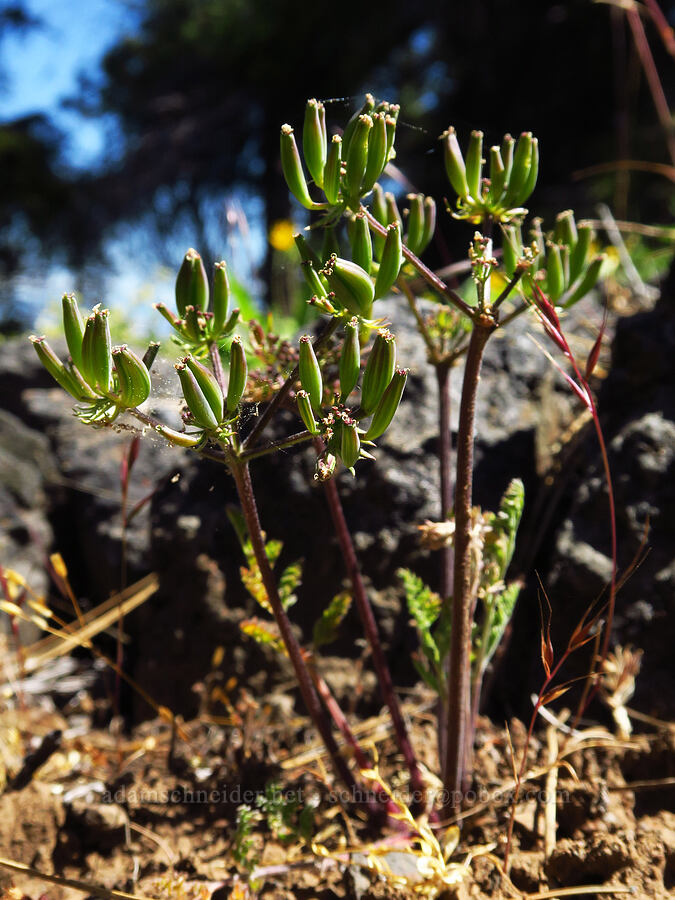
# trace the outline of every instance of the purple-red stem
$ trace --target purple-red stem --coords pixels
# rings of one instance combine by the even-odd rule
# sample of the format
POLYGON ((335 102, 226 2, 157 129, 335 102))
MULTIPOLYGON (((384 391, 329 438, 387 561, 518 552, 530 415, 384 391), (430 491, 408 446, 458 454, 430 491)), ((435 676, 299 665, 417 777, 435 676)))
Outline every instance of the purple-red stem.
POLYGON ((300 647, 296 639, 279 595, 276 581, 269 563, 266 552, 248 465, 232 460, 228 466, 234 478, 252 546, 269 602, 293 667, 306 708, 326 747, 336 772, 347 787, 356 791, 357 785, 336 744, 330 725, 315 689, 300 647))
POLYGON ((646 76, 660 123, 664 132, 666 143, 672 164, 675 165, 675 134, 673 130, 672 115, 649 44, 639 12, 633 5, 626 9, 627 19, 632 32, 634 41, 646 76))
MULTIPOLYGON (((452 438, 450 416, 451 409, 450 398, 450 367, 446 364, 442 363, 435 366, 438 389, 439 437, 440 502, 440 517, 442 521, 449 518, 453 503, 453 489, 451 469, 452 453, 452 438)), ((452 591, 453 555, 452 546, 447 545, 441 548, 440 594, 445 601, 452 591)))
POLYGON ((472 605, 470 540, 475 410, 483 352, 490 335, 496 326, 493 319, 484 315, 475 320, 467 353, 459 417, 455 495, 455 561, 453 583, 452 618, 445 748, 443 763, 443 780, 446 793, 446 813, 453 816, 460 810, 465 774, 465 751, 469 712, 471 663, 470 659, 471 629, 470 613, 472 605))
MULTIPOLYGON (((380 642, 378 629, 371 605, 368 599, 350 533, 347 525, 338 491, 333 478, 323 484, 331 515, 360 617, 369 643, 380 690, 384 701, 390 712, 397 741, 410 775, 411 790, 423 798, 426 792, 426 786, 421 774, 404 719, 395 693, 390 671, 380 642)), ((323 451, 323 444, 316 440, 317 449, 323 451)))
MULTIPOLYGON (((451 409, 450 398, 450 374, 451 368, 449 364, 441 363, 435 365, 438 393, 439 445, 440 495, 440 520, 445 520, 449 517, 453 502, 452 467, 452 440, 450 416, 451 409)), ((454 548, 447 544, 440 549, 440 568, 439 589, 442 600, 447 603, 451 594, 454 562, 454 548)), ((444 697, 439 695, 438 706, 438 751, 440 760, 445 759, 447 735, 447 709, 444 697)), ((449 685, 449 657, 445 657, 444 664, 446 671, 447 681, 449 685)))
POLYGON ((209 346, 209 354, 215 377, 224 396, 226 396, 227 390, 220 352, 217 343, 211 343, 209 346))

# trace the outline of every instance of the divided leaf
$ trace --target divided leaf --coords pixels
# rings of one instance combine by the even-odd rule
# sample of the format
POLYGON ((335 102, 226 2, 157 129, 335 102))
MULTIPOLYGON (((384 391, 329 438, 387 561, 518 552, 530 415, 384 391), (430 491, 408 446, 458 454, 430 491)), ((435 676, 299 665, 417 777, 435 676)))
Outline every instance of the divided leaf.
POLYGON ((345 590, 335 595, 314 625, 313 636, 314 648, 331 643, 337 638, 337 629, 349 610, 352 600, 351 594, 345 590))
POLYGON ((245 620, 240 623, 240 628, 243 633, 255 640, 258 644, 269 646, 281 655, 286 656, 287 654, 285 647, 275 624, 270 622, 265 622, 255 617, 245 620))

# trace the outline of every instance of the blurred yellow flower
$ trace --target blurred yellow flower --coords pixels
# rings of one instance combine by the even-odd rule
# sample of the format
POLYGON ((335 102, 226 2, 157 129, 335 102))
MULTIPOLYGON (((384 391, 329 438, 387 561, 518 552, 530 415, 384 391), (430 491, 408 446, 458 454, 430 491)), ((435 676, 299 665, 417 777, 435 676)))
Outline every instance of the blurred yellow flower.
POLYGON ((273 248, 281 252, 286 252, 294 246, 293 236, 296 230, 292 222, 286 219, 282 219, 274 222, 269 231, 269 241, 273 248))

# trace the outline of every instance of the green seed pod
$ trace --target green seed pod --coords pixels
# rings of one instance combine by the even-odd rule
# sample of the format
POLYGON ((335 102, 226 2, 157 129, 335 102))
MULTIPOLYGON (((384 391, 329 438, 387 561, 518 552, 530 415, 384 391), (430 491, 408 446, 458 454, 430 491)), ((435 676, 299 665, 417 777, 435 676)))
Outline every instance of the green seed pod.
POLYGON ((149 373, 156 358, 161 345, 160 342, 154 341, 150 341, 146 350, 142 358, 142 361, 149 373))
POLYGON ((224 398, 220 387, 214 375, 210 369, 192 357, 188 356, 181 360, 193 374, 197 383, 205 397, 215 417, 218 422, 222 421, 224 409, 224 398))
POLYGON ((128 408, 135 408, 147 400, 151 389, 151 382, 148 370, 142 360, 125 345, 113 348, 112 354, 119 386, 118 405, 128 408))
POLYGON ((321 278, 310 260, 306 260, 301 263, 302 271, 306 281, 313 295, 319 298, 326 298, 327 292, 321 278))
POLYGON ((508 185, 512 167, 515 141, 510 134, 506 134, 502 140, 500 150, 505 172, 505 185, 508 185))
POLYGON ((424 199, 424 224, 421 244, 417 255, 421 255, 431 242, 435 231, 436 223, 436 204, 433 198, 429 196, 424 199))
POLYGON ((186 309, 190 305, 200 310, 207 311, 209 301, 209 288, 205 269, 201 257, 194 249, 190 248, 187 252, 182 263, 177 276, 175 288, 176 306, 179 316, 184 317, 186 309))
POLYGON ((339 201, 342 154, 342 138, 338 135, 333 135, 328 151, 324 170, 323 189, 329 204, 336 205, 339 201))
POLYGON ((222 332, 223 328, 230 315, 230 287, 227 272, 227 266, 225 261, 215 262, 214 270, 212 303, 211 308, 213 315, 210 325, 212 335, 219 336, 222 332))
POLYGON ((554 239, 557 244, 565 244, 572 248, 576 245, 578 239, 573 210, 566 210, 556 215, 556 222, 554 232, 554 239))
POLYGON ((532 138, 532 148, 530 165, 528 177, 525 184, 522 192, 516 200, 516 205, 521 206, 529 199, 535 188, 538 176, 539 161, 538 138, 532 138))
POLYGON ((230 350, 230 361, 228 389, 226 403, 226 408, 228 415, 232 415, 238 407, 244 392, 246 386, 247 376, 247 366, 246 355, 240 338, 236 335, 232 342, 230 350))
POLYGON ((280 146, 280 154, 283 174, 289 189, 300 203, 307 209, 313 209, 316 205, 309 195, 308 189, 294 135, 293 129, 289 124, 284 124, 281 129, 280 146))
POLYGON ((74 294, 65 294, 62 298, 62 310, 64 331, 69 352, 75 366, 81 368, 82 354, 82 343, 85 326, 74 294))
POLYGON ((68 374, 74 381, 77 392, 77 398, 82 401, 86 401, 98 399, 98 395, 91 389, 82 376, 80 370, 75 367, 70 359, 63 363, 68 374))
POLYGON ((155 425, 155 431, 171 443, 184 448, 191 449, 198 447, 203 441, 203 436, 199 436, 189 435, 185 433, 176 431, 162 424, 155 425))
POLYGON ((388 330, 384 329, 379 332, 373 344, 366 366, 363 377, 361 396, 361 407, 366 415, 370 415, 374 411, 391 380, 395 370, 396 354, 395 336, 388 330))
POLYGON ((396 126, 401 106, 393 104, 389 108, 389 112, 385 118, 385 122, 387 137, 387 153, 386 160, 387 162, 395 158, 396 154, 394 147, 396 132, 396 126))
MULTIPOLYGON (((383 226, 387 226, 387 210, 384 192, 379 183, 375 183, 372 194, 371 212, 375 219, 383 226)), ((374 255, 377 260, 381 259, 381 256, 384 245, 384 237, 374 232, 372 238, 374 251, 374 255)))
POLYGON ((345 325, 345 337, 340 356, 339 364, 340 398, 344 404, 358 382, 360 371, 360 348, 358 320, 354 318, 345 325))
POLYGON ((409 369, 397 369, 375 410, 372 420, 364 439, 369 440, 374 440, 380 437, 388 428, 398 408, 408 376, 409 369))
POLYGON ((378 299, 389 292, 399 275, 402 259, 401 228, 397 222, 388 226, 380 264, 375 283, 374 292, 374 299, 378 299))
POLYGON ((401 230, 403 226, 402 217, 395 198, 394 194, 390 192, 385 192, 386 216, 386 224, 388 225, 396 223, 400 226, 401 230))
POLYGON ((501 198, 503 193, 506 179, 506 173, 499 146, 492 146, 490 149, 490 184, 488 197, 491 204, 497 204, 501 198))
POLYGON ((170 310, 162 303, 154 303, 154 309, 156 310, 167 320, 176 331, 181 332, 181 327, 180 323, 182 321, 170 310))
POLYGON ((386 226, 388 224, 387 217, 387 206, 384 192, 379 183, 374 185, 372 196, 371 212, 375 218, 382 226, 386 226))
POLYGON ((384 113, 375 113, 372 117, 373 125, 368 142, 368 151, 367 162, 361 190, 362 193, 368 193, 382 173, 387 162, 388 144, 385 117, 384 113))
POLYGON ((365 215, 361 212, 356 214, 352 224, 350 238, 353 262, 369 273, 371 272, 373 257, 373 250, 370 230, 365 215))
POLYGON ((186 307, 184 318, 184 323, 185 331, 191 340, 198 342, 203 339, 202 326, 200 322, 199 311, 196 307, 190 305, 186 307))
POLYGON ((321 267, 321 262, 319 257, 309 244, 302 233, 296 233, 293 237, 300 256, 303 261, 310 261, 315 269, 318 271, 321 267))
POLYGON ((513 161, 508 181, 504 205, 508 208, 516 206, 516 199, 521 196, 529 177, 532 158, 532 134, 528 132, 520 135, 516 144, 513 156, 513 161))
POLYGON ((469 194, 473 199, 477 201, 481 199, 481 187, 482 167, 483 163, 482 156, 483 132, 479 131, 472 131, 471 134, 466 159, 466 180, 469 194))
POLYGON ((309 395, 304 389, 297 392, 296 397, 299 413, 306 428, 311 434, 316 435, 320 432, 313 413, 309 395))
POLYGON ((345 422, 341 422, 340 449, 340 456, 346 468, 351 469, 359 459, 360 451, 360 441, 357 423, 349 419, 349 423, 345 422))
POLYGON ((343 136, 343 155, 346 159, 348 149, 352 139, 355 130, 362 115, 369 115, 375 110, 375 100, 371 94, 366 94, 365 101, 360 110, 353 115, 347 124, 343 136))
POLYGON ((361 267, 350 261, 339 258, 333 253, 328 262, 320 272, 326 277, 330 288, 334 293, 337 300, 356 317, 370 318, 374 296, 374 287, 371 278, 361 267))
POLYGON ((185 401, 196 424, 203 429, 211 431, 217 429, 220 424, 198 383, 192 371, 183 363, 178 363, 175 367, 178 373, 185 401))
POLYGON ((562 259, 560 251, 560 246, 557 244, 551 244, 548 249, 546 261, 546 288, 549 299, 555 304, 561 296, 564 290, 564 276, 562 259))
POLYGON ((573 283, 581 274, 584 268, 590 249, 594 234, 592 226, 587 222, 584 221, 579 223, 577 230, 577 241, 571 249, 570 262, 570 283, 573 283))
POLYGON ((586 270, 578 284, 567 297, 564 297, 563 308, 568 308, 573 305, 585 296, 595 285, 598 279, 602 265, 605 259, 605 255, 600 255, 595 257, 586 270))
POLYGON ((82 345, 82 374, 89 385, 103 394, 108 394, 112 389, 112 373, 113 367, 111 350, 112 346, 108 319, 109 310, 101 310, 98 304, 87 320, 82 345))
POLYGON ((469 194, 465 164, 456 134, 455 130, 451 126, 441 137, 444 147, 444 160, 447 175, 451 185, 459 198, 465 200, 469 194))
POLYGON ((365 174, 368 157, 368 150, 369 136, 373 126, 373 119, 368 115, 361 115, 357 123, 348 146, 345 151, 346 170, 345 179, 345 186, 350 197, 354 198, 359 196, 361 192, 361 185, 365 174))
POLYGON ((65 368, 63 363, 48 344, 44 336, 40 337, 32 335, 30 339, 41 362, 48 372, 61 387, 77 400, 82 400, 82 393, 77 383, 69 372, 65 368))
MULTIPOLYGON (((323 237, 321 251, 321 257, 324 261, 330 259, 331 255, 334 254, 340 257, 340 247, 337 229, 335 226, 331 226, 323 228, 323 237)), ((321 274, 321 267, 319 271, 321 274)))
POLYGON ((507 277, 511 279, 514 275, 518 261, 523 254, 523 250, 518 227, 511 225, 503 226, 503 241, 502 245, 504 270, 507 277))
POLYGON ((305 335, 300 338, 299 349, 299 375, 302 388, 309 396, 312 408, 320 413, 323 395, 323 382, 320 367, 312 345, 311 336, 305 335))
POLYGON ((409 194, 407 197, 409 205, 409 209, 407 221, 407 233, 405 241, 407 248, 417 255, 421 252, 425 222, 424 209, 424 194, 409 194))
POLYGON ((306 105, 303 132, 303 151, 306 164, 311 176, 318 187, 322 187, 327 154, 325 127, 325 111, 322 103, 314 99, 309 99, 306 105), (322 109, 324 113, 323 126, 321 113, 322 109))
POLYGON ((532 225, 530 234, 533 239, 533 248, 536 253, 535 265, 534 269, 535 271, 542 267, 545 263, 546 249, 546 242, 542 227, 542 219, 536 216, 532 221, 532 225))

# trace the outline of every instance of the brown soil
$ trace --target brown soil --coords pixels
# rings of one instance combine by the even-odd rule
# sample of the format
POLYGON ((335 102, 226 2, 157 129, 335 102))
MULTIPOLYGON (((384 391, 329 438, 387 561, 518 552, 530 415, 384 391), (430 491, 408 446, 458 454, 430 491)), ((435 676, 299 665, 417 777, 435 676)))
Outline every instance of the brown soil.
MULTIPOLYGON (((48 701, 23 698, 23 706, 0 713, 0 749, 6 784, 0 799, 0 855, 42 873, 163 900, 220 900, 258 896, 267 900, 340 897, 360 899, 420 896, 422 887, 410 838, 372 831, 359 812, 330 796, 331 779, 305 720, 295 716, 290 696, 279 693, 260 702, 229 684, 228 691, 203 688, 215 700, 199 719, 173 727, 165 716, 141 725, 129 738, 93 727, 98 706, 83 692, 60 713, 48 701), (256 799, 273 780, 298 804, 278 813, 275 822, 258 809, 247 839, 236 848, 237 809, 244 803, 255 809, 256 799), (30 755, 44 741, 51 754, 37 769, 30 755), (373 870, 375 858, 400 876, 397 881, 373 870)), ((534 774, 523 786, 515 811, 508 880, 501 870, 514 791, 509 745, 520 760, 525 737, 524 725, 514 720, 507 731, 480 720, 473 789, 476 802, 468 812, 448 869, 460 883, 445 894, 465 898, 567 895, 565 889, 590 885, 588 896, 622 897, 632 887, 634 897, 672 897, 675 879, 675 727, 641 723, 646 732, 623 742, 597 727, 572 737, 546 723, 532 741, 528 763, 534 774)), ((397 793, 406 786, 384 717, 360 723, 364 744, 377 747, 384 782, 397 793)), ((405 703, 421 758, 431 772, 437 770, 431 699, 418 692, 405 703)), ((68 900, 84 896, 80 891, 0 868, 1 883, 13 898, 68 900)))

